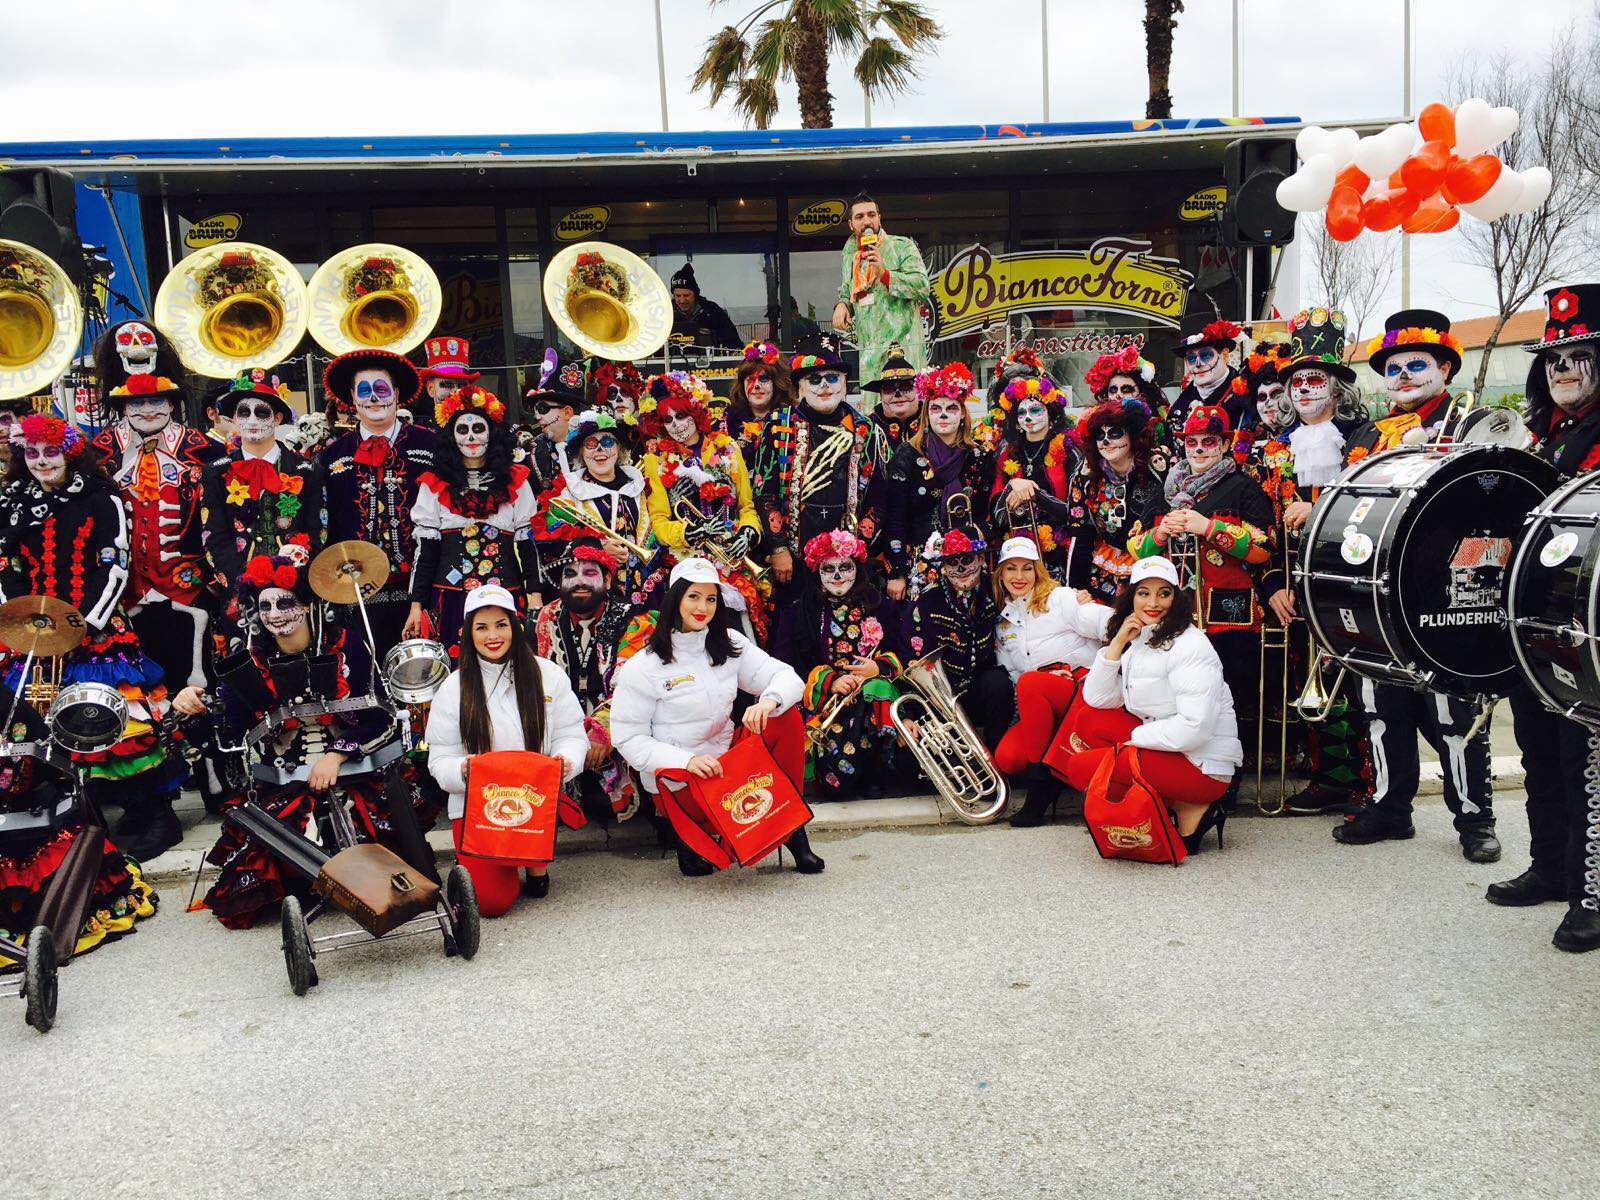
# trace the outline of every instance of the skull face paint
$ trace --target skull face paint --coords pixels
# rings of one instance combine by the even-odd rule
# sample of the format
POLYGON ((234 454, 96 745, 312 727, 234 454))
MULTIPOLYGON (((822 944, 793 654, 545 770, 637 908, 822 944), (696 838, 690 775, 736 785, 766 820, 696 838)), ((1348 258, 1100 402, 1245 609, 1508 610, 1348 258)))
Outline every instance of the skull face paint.
POLYGON ((961 401, 942 397, 934 397, 929 400, 927 408, 927 419, 930 430, 942 440, 948 441, 955 438, 960 430, 965 407, 961 401))
POLYGON ((801 399, 814 411, 824 415, 830 414, 838 408, 845 396, 846 378, 842 370, 826 369, 813 372, 803 377, 800 386, 801 399))
POLYGON ((264 401, 244 397, 237 403, 233 411, 234 426, 243 444, 259 452, 261 448, 274 441, 279 418, 273 407, 264 401))
POLYGON ((1017 408, 1017 426, 1029 440, 1039 440, 1048 432, 1050 423, 1048 411, 1042 402, 1032 397, 1022 401, 1017 408))
POLYGON ((128 426, 141 437, 148 437, 160 433, 173 421, 173 404, 170 395, 155 396, 130 396, 125 401, 124 414, 128 426))
POLYGON ((1331 415, 1334 400, 1331 377, 1325 370, 1313 368, 1294 371, 1290 379, 1289 389, 1294 411, 1303 422, 1310 424, 1319 424, 1331 415))
POLYGON ((605 573, 600 564, 592 561, 579 560, 565 564, 562 568, 560 579, 560 593, 565 607, 578 614, 586 614, 594 611, 605 597, 606 589, 605 573))
POLYGON ((1413 411, 1444 392, 1451 371, 1431 351, 1407 348, 1395 353, 1384 362, 1383 370, 1385 387, 1395 405, 1403 411, 1413 411))
POLYGON ((620 455, 620 446, 616 436, 608 432, 587 435, 581 443, 580 454, 582 463, 592 477, 600 482, 608 481, 615 475, 620 455))
POLYGON ((1272 381, 1258 387, 1256 393, 1257 410, 1260 420, 1267 429, 1276 432, 1287 426, 1293 418, 1295 411, 1288 392, 1280 382, 1272 381))
POLYGON ((353 403, 359 420, 363 427, 372 433, 385 433, 396 419, 399 398, 390 373, 383 369, 364 369, 354 373, 352 384, 353 403))
POLYGON ((849 593, 854 586, 857 578, 858 570, 856 561, 849 557, 832 557, 821 560, 818 566, 818 576, 823 590, 828 596, 841 597, 849 593))
POLYGON ((282 588, 268 587, 260 592, 257 599, 257 612, 263 628, 274 637, 280 639, 290 637, 304 625, 308 615, 306 607, 293 592, 282 588))
POLYGON ((698 443, 700 436, 692 413, 682 408, 668 411, 663 419, 663 428, 669 438, 686 447, 692 447, 698 443))
POLYGON ((976 588, 982 573, 982 556, 976 551, 945 556, 941 563, 941 572, 943 576, 959 594, 968 594, 976 588))
POLYGON ((1209 391, 1222 381, 1228 370, 1228 357, 1215 346, 1198 346, 1189 348, 1184 354, 1184 361, 1192 382, 1203 391, 1209 391))
POLYGON ((157 355, 157 337, 153 330, 142 322, 130 321, 119 328, 115 336, 116 352, 124 370, 128 375, 149 374, 155 372, 157 355))
POLYGON ((1562 411, 1571 414, 1585 410, 1600 397, 1600 380, 1596 371, 1596 346, 1591 343, 1551 349, 1543 352, 1546 379, 1552 400, 1562 411))
POLYGON ((459 378, 441 377, 436 377, 428 380, 425 386, 426 395, 436 404, 454 395, 464 386, 466 381, 459 378))
POLYGON ((1196 434, 1185 436, 1183 440, 1186 460, 1192 472, 1199 474, 1209 470, 1220 462, 1226 449, 1226 439, 1220 434, 1196 434))
POLYGON ((30 473, 39 484, 47 490, 58 486, 64 481, 66 473, 66 459, 63 447, 36 442, 26 442, 19 449, 30 473))
POLYGON ((908 419, 916 413, 918 404, 913 383, 908 382, 885 384, 880 393, 880 409, 890 418, 900 420, 908 419))
POLYGON ((469 466, 480 466, 487 453, 490 437, 489 421, 478 413, 466 413, 458 416, 451 426, 452 435, 464 462, 469 466))
POLYGON ((1119 475, 1126 475, 1131 467, 1133 456, 1132 443, 1126 428, 1118 425, 1105 425, 1096 430, 1096 448, 1104 464, 1119 475))

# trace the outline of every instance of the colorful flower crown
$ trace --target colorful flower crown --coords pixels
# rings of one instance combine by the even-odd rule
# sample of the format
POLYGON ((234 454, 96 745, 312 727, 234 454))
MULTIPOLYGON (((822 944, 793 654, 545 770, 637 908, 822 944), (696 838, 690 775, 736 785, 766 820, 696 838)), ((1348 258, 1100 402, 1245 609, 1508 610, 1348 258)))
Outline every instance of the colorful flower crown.
POLYGON ((230 392, 264 394, 269 392, 286 401, 290 395, 290 388, 275 375, 269 376, 264 368, 253 368, 242 372, 230 383, 230 392))
POLYGON ((758 361, 768 365, 777 365, 780 361, 781 353, 778 347, 770 342, 760 341, 753 341, 745 345, 743 352, 743 357, 746 362, 758 361))
POLYGON ((242 576, 242 582, 253 590, 259 591, 269 587, 275 587, 289 591, 295 591, 301 578, 299 569, 290 558, 281 556, 256 555, 247 563, 242 576))
POLYGON ((180 388, 167 377, 150 374, 130 375, 124 383, 112 389, 110 395, 119 397, 153 395, 178 392, 180 388))
POLYGON ((584 561, 598 563, 608 577, 614 577, 618 570, 618 564, 615 558, 603 549, 598 547, 586 545, 578 545, 573 549, 572 558, 576 561, 584 561))
POLYGON ((1137 346, 1130 343, 1115 353, 1100 355, 1085 374, 1084 379, 1092 395, 1100 397, 1114 375, 1122 374, 1138 378, 1147 383, 1153 382, 1155 378, 1154 364, 1140 357, 1137 346))
POLYGON ((435 404, 435 423, 440 430, 446 429, 451 421, 462 412, 469 410, 479 412, 495 424, 504 424, 507 411, 504 402, 492 393, 476 384, 468 384, 435 404))
POLYGON ((1047 406, 1062 403, 1063 395, 1048 376, 1041 375, 1036 377, 1017 377, 1008 382, 998 396, 995 411, 995 424, 1001 424, 1017 404, 1030 397, 1038 400, 1047 406))
POLYGON ((1462 344, 1455 334, 1424 327, 1410 327, 1400 330, 1392 330, 1371 340, 1366 347, 1368 359, 1380 350, 1402 345, 1441 345, 1461 355, 1463 349, 1462 344))
POLYGON ((1186 418, 1182 436, 1213 434, 1221 435, 1229 433, 1231 429, 1231 423, 1226 410, 1222 406, 1197 404, 1191 408, 1186 418))
POLYGON ((83 452, 86 442, 81 432, 74 426, 56 417, 38 414, 30 414, 23 417, 19 423, 22 441, 61 449, 65 458, 74 460, 83 452))
POLYGON ((711 405, 716 398, 707 384, 692 372, 675 371, 650 377, 637 406, 639 423, 647 435, 656 436, 660 434, 665 413, 673 411, 686 411, 693 415, 697 427, 703 433, 709 430, 711 423, 711 405))
POLYGON ((946 556, 969 553, 982 553, 988 548, 980 533, 973 535, 960 529, 952 529, 941 536, 937 531, 930 534, 921 556, 930 560, 941 559, 946 556))
POLYGON ((837 530, 817 534, 807 542, 804 551, 804 559, 808 568, 815 572, 821 562, 830 558, 849 558, 864 562, 868 552, 864 542, 849 531, 837 530))
POLYGON ((963 401, 972 395, 976 383, 971 371, 964 363, 952 362, 942 367, 925 369, 915 376, 915 389, 918 400, 923 403, 934 397, 963 401))
POLYGON ((590 375, 590 387, 589 396, 591 403, 601 404, 610 402, 610 389, 615 387, 620 393, 635 401, 644 393, 645 378, 631 362, 607 362, 596 365, 590 375))

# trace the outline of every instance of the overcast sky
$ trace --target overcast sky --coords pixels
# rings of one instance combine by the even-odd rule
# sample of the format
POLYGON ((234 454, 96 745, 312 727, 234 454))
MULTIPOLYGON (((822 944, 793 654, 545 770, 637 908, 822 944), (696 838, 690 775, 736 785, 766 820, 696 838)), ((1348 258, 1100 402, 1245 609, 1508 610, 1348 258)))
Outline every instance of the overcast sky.
MULTIPOLYGON (((202 6, 187 0, 15 0, 1 5, 0 140, 276 135, 571 132, 660 128, 652 0, 290 0, 202 6)), ((1321 120, 1401 116, 1402 0, 1243 0, 1243 112, 1321 120)), ((1041 116, 1040 0, 926 0, 949 34, 912 94, 873 107, 874 125, 1038 120, 1041 116)), ((1057 120, 1142 117, 1145 94, 1141 0, 1049 0, 1051 117, 1057 120)), ((1441 73, 1460 53, 1497 48, 1536 58, 1561 26, 1590 17, 1597 0, 1415 0, 1417 108, 1442 93, 1441 73)), ((1226 116, 1230 108, 1230 0, 1189 0, 1177 30, 1172 89, 1178 116, 1226 116)), ((662 0, 670 125, 678 130, 734 127, 726 109, 710 110, 686 86, 707 35, 756 6, 754 1, 662 0)), ((1415 238, 1413 299, 1464 317, 1486 311, 1487 285, 1480 270, 1464 267, 1454 234, 1415 238)), ((835 63, 836 125, 860 125, 864 108, 845 65, 835 63)), ((799 124, 790 88, 778 124, 799 124)))

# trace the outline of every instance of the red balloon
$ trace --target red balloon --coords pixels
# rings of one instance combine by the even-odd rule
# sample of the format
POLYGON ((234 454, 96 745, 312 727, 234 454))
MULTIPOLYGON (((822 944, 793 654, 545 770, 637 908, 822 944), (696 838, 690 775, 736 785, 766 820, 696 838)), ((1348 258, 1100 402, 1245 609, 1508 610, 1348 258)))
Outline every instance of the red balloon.
POLYGON ((1366 228, 1375 232, 1383 232, 1397 228, 1403 219, 1409 198, 1408 193, 1403 190, 1391 190, 1379 194, 1366 201, 1362 206, 1361 219, 1366 228))
POLYGON ((1403 219, 1401 227, 1406 233, 1415 234, 1444 232, 1456 226, 1460 219, 1460 212, 1440 194, 1434 194, 1423 201, 1412 214, 1403 219))
POLYGON ((1449 107, 1437 101, 1424 107, 1418 117, 1418 129, 1426 142, 1442 142, 1447 149, 1454 147, 1456 140, 1454 111, 1449 107))
POLYGON ((1369 177, 1356 165, 1352 164, 1343 169, 1336 175, 1333 186, 1335 190, 1346 187, 1351 188, 1359 194, 1364 193, 1371 181, 1369 177))
POLYGON ((1331 237, 1340 242, 1349 242, 1359 235, 1363 227, 1361 194, 1353 188, 1344 187, 1334 189, 1330 196, 1325 213, 1325 225, 1331 237))
POLYGON ((1405 188, 1420 196, 1426 197, 1438 190, 1444 179, 1451 160, 1450 148, 1442 141, 1429 141, 1404 161, 1399 169, 1405 188))
POLYGON ((1486 153, 1464 160, 1453 156, 1444 178, 1443 196, 1453 204, 1471 203, 1483 197, 1496 182, 1503 168, 1501 161, 1492 154, 1486 153))

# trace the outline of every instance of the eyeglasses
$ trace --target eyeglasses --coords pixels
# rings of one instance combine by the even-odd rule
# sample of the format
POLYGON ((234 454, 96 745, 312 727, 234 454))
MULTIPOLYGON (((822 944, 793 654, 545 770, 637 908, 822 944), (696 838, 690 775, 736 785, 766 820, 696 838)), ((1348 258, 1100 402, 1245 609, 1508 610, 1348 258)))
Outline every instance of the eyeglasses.
POLYGON ((819 574, 831 579, 842 579, 856 574, 856 566, 854 562, 846 560, 841 562, 831 563, 823 563, 819 565, 819 574))
POLYGON ((354 397, 358 400, 374 399, 384 401, 394 397, 395 392, 391 384, 385 378, 373 381, 365 380, 356 383, 354 390, 354 397))
POLYGON ((1104 394, 1108 397, 1137 397, 1141 392, 1136 385, 1129 383, 1122 384, 1112 384, 1107 387, 1104 394))
POLYGON ((1126 430, 1117 426, 1102 426, 1096 431, 1095 438, 1097 444, 1103 444, 1120 440, 1126 437, 1126 430))
POLYGON ((965 552, 945 556, 944 565, 958 571, 963 571, 978 564, 981 556, 975 552, 965 552))
POLYGON ((1212 450, 1220 448, 1223 443, 1223 439, 1215 435, 1191 435, 1183 439, 1185 447, 1189 449, 1212 450))
POLYGON ((1390 358, 1385 364, 1384 373, 1387 378, 1395 378, 1403 372, 1410 375, 1419 375, 1436 366, 1435 362, 1430 358, 1421 356, 1406 359, 1402 361, 1397 357, 1390 358))
POLYGON ((603 450, 616 448, 619 444, 617 438, 609 434, 600 434, 585 438, 582 444, 584 450, 603 450))
POLYGON ((1206 365, 1216 360, 1218 353, 1214 348, 1202 347, 1185 351, 1184 360, 1187 365, 1206 365))

